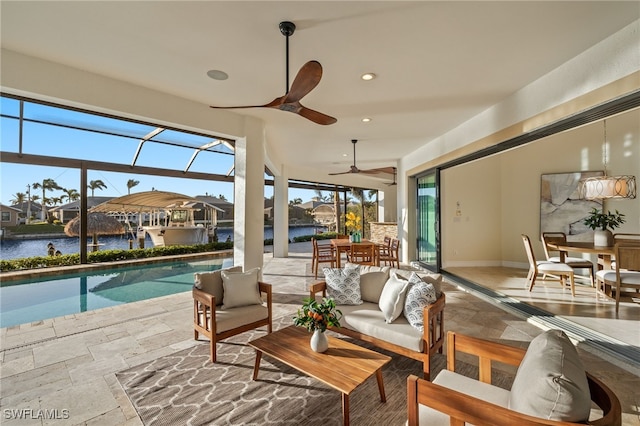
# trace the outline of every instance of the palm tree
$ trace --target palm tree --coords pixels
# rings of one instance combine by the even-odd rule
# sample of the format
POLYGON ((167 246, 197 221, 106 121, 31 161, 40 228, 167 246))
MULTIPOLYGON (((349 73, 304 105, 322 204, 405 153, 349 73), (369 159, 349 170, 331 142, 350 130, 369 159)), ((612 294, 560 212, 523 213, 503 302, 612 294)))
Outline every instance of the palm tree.
MULTIPOLYGON (((63 188, 56 183, 54 179, 48 178, 49 179, 44 179, 42 183, 36 182, 31 186, 35 189, 42 189, 42 197, 43 201, 47 199, 46 195, 46 191, 59 190, 63 188)), ((45 202, 43 202, 42 207, 41 216, 41 220, 46 221, 48 216, 48 212, 47 211, 45 202)), ((32 201, 34 198, 32 196, 32 201)))
POLYGON ((132 188, 136 186, 141 182, 137 181, 139 180, 129 179, 126 185, 127 185, 128 193, 130 196, 130 192, 131 188, 132 188))
POLYGON ((89 183, 88 187, 91 191, 91 195, 93 198, 95 189, 101 189, 99 190, 106 189, 107 185, 101 180, 91 180, 89 183))
POLYGON ((14 194, 12 199, 9 201, 15 205, 24 203, 24 202, 26 198, 26 194, 21 192, 18 192, 14 194))
POLYGON ((62 190, 66 195, 61 196, 62 201, 66 196, 67 201, 70 202, 78 200, 80 197, 80 193, 75 189, 69 189, 63 188, 62 190))

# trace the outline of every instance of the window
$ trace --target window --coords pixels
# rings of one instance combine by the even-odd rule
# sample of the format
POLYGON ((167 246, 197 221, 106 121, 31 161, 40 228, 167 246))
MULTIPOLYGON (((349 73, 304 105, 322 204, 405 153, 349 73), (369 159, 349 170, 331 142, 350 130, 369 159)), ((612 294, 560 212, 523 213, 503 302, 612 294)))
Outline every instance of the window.
POLYGON ((2 211, 1 214, 1 221, 4 222, 10 222, 11 220, 11 213, 6 211, 2 211))

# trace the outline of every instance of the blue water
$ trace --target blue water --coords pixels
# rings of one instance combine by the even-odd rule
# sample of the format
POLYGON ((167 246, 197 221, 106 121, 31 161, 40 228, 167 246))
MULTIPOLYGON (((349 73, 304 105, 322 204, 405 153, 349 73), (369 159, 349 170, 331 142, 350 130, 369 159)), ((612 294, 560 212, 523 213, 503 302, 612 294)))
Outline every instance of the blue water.
MULTIPOLYGON (((56 250, 60 250, 61 254, 68 254, 79 253, 79 237, 63 237, 61 238, 49 238, 29 240, 11 240, 7 239, 0 241, 0 259, 6 260, 39 256, 47 256, 47 244, 50 242, 54 244, 56 250)), ((101 236, 97 239, 100 245, 100 250, 117 249, 128 249, 130 236, 125 235, 121 236, 101 236)), ((316 230, 326 230, 322 227, 304 226, 289 228, 289 238, 292 239, 297 236, 310 235, 314 234, 316 230)), ((228 237, 233 239, 233 231, 228 228, 218 230, 218 237, 219 241, 225 241, 228 237)), ((265 239, 269 239, 273 238, 273 228, 269 227, 265 227, 265 239)), ((145 240, 145 247, 150 248, 153 244, 148 236, 145 240)), ((136 239, 133 240, 134 248, 138 248, 136 239)), ((91 238, 86 242, 91 244, 91 238)))
POLYGON ((191 290, 193 283, 193 273, 198 272, 209 271, 232 266, 232 259, 218 259, 205 261, 176 262, 120 268, 107 271, 84 273, 77 273, 17 281, 2 282, 0 288, 0 327, 7 327, 107 307, 174 294, 191 290))

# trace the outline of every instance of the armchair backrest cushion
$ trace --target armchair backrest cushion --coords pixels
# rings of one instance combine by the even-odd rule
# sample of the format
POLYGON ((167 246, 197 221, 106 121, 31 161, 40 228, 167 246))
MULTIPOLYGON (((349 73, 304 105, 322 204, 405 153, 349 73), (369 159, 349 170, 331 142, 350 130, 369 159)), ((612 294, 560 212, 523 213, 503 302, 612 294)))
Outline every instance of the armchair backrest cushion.
POLYGON ((360 283, 361 297, 363 301, 378 304, 383 288, 389 277, 390 267, 386 266, 379 267, 379 266, 362 265, 350 263, 346 263, 345 268, 357 268, 360 274, 360 283))
POLYGON ((259 305, 263 303, 260 292, 258 282, 259 280, 260 268, 254 268, 245 272, 224 270, 221 273, 223 285, 223 302, 222 309, 230 309, 238 307, 253 305, 259 305))
POLYGON ((585 370, 576 349, 564 332, 560 330, 548 330, 532 340, 514 378, 509 401, 509 408, 518 412, 545 419, 572 422, 582 422, 588 420, 591 406, 591 398, 585 370))
POLYGON ((221 275, 222 271, 242 272, 242 266, 235 266, 233 267, 207 272, 194 273, 194 283, 195 287, 209 294, 212 294, 215 298, 217 306, 223 304, 223 284, 221 275))

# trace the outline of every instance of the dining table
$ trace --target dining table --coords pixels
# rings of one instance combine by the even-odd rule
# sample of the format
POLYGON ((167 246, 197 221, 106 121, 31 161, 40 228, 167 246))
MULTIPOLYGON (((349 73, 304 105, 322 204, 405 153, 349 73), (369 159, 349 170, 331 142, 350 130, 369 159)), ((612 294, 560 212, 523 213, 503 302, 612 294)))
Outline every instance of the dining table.
POLYGON ((378 267, 380 263, 380 259, 379 252, 380 244, 373 241, 367 239, 363 239, 357 243, 349 241, 349 239, 330 239, 331 246, 336 250, 336 255, 337 259, 336 266, 337 268, 341 268, 341 254, 349 252, 349 251, 353 245, 362 244, 374 244, 375 248, 375 262, 378 267))
POLYGON ((615 251, 614 246, 596 246, 593 242, 579 241, 567 241, 560 243, 548 243, 549 246, 558 250, 560 254, 560 261, 564 262, 564 260, 568 252, 575 252, 592 254, 596 254, 602 262, 598 261, 598 268, 607 270, 611 268, 611 264, 615 251))

